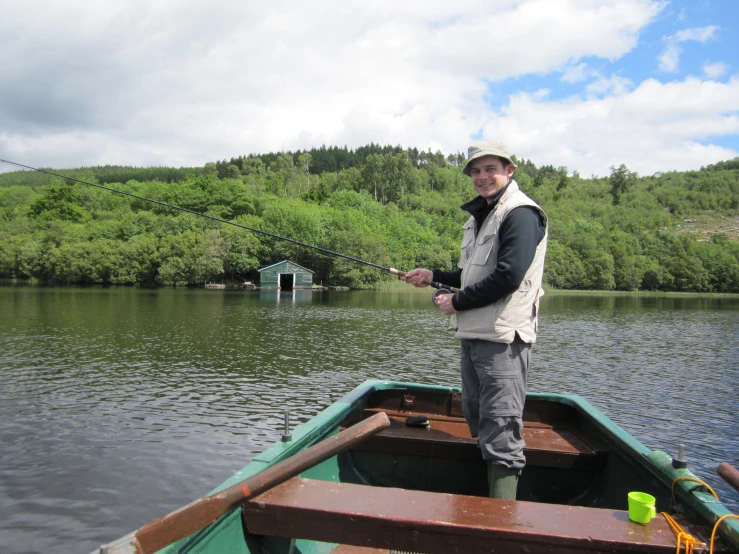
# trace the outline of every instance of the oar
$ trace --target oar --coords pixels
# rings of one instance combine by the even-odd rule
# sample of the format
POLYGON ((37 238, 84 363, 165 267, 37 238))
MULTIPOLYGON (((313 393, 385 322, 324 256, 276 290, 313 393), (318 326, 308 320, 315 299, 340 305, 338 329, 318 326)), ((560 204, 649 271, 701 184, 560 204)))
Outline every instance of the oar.
POLYGON ((295 476, 309 468, 357 444, 391 424, 385 412, 380 412, 331 437, 324 440, 214 495, 202 498, 154 521, 116 541, 100 548, 100 554, 151 554, 209 525, 250 498, 295 476))
POLYGON ((723 479, 737 491, 739 492, 739 471, 731 465, 725 462, 720 464, 717 468, 717 472, 723 479))

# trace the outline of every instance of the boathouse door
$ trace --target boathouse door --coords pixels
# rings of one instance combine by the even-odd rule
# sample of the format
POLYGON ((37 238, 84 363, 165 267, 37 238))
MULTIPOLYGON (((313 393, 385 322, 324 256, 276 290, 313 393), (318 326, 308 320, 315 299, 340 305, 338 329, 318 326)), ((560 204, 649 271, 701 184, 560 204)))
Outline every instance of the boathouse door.
POLYGON ((291 273, 279 273, 279 289, 283 291, 292 291, 294 288, 295 274, 291 273))

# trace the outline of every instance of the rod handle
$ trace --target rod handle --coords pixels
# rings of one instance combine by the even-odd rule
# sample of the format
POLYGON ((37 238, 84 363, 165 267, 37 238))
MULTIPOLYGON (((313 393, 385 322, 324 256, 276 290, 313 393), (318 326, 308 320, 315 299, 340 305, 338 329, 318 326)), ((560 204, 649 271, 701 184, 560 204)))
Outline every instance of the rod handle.
POLYGON ((441 290, 446 290, 452 293, 456 293, 461 289, 446 285, 445 285, 435 281, 430 281, 432 282, 426 282, 426 284, 428 284, 434 288, 441 290))
MULTIPOLYGON (((435 281, 430 281, 424 280, 424 285, 429 285, 437 289, 444 289, 448 290, 453 293, 457 292, 461 289, 445 285, 435 281)), ((401 271, 395 268, 390 267, 388 269, 391 274, 397 275, 401 277, 405 276, 407 272, 401 271)))

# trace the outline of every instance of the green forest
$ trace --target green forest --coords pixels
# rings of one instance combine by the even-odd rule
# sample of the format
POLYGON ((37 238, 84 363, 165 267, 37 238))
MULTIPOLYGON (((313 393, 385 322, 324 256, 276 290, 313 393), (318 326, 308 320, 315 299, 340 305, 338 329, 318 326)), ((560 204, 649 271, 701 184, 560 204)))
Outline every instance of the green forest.
MULTIPOLYGON (((250 155, 188 168, 104 166, 51 171, 283 236, 381 265, 407 270, 417 266, 447 269, 456 267, 462 223, 469 217, 459 207, 475 195, 469 178, 460 172, 466 156, 372 144, 352 150, 345 147, 324 147, 303 151, 250 155)), ((315 272, 314 283, 355 288, 387 287, 396 278, 380 270, 181 211, 40 172, 16 171, 0 174, 0 278, 64 284, 197 285, 207 282, 240 282, 257 279, 256 270, 286 258, 315 272)), ((520 160, 514 177, 523 190, 543 207, 550 220, 550 236, 545 271, 545 285, 556 289, 645 291, 739 292, 739 162, 738 158, 690 171, 640 176, 623 165, 611 168, 610 176, 585 178, 565 167, 538 166, 531 160, 520 160)))

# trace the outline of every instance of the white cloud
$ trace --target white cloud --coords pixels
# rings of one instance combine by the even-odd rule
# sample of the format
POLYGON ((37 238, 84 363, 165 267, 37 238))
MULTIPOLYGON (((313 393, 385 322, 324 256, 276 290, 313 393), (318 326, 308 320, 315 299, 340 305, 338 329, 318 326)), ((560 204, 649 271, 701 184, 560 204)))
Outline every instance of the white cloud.
POLYGON ((592 74, 592 72, 586 63, 582 63, 575 65, 571 65, 565 68, 562 75, 561 80, 571 84, 584 81, 592 74))
POLYGON ((659 68, 661 71, 673 73, 677 72, 682 51, 681 47, 675 43, 670 43, 660 55, 659 60, 659 68))
POLYGON ((663 38, 667 43, 665 50, 659 55, 659 69, 664 72, 677 73, 682 49, 679 44, 685 42, 692 41, 704 43, 715 38, 719 29, 718 26, 711 25, 702 27, 691 28, 682 30, 673 35, 663 38))
POLYGON ((704 43, 715 38, 719 27, 714 25, 710 26, 707 26, 695 28, 685 29, 678 32, 673 36, 674 40, 678 42, 693 41, 704 43))
POLYGON ((718 62, 712 63, 707 61, 703 66, 703 71, 705 76, 709 79, 718 79, 724 76, 728 71, 728 65, 722 62, 718 62))
POLYGON ((608 93, 616 95, 621 95, 623 94, 633 87, 632 81, 626 78, 615 75, 608 78, 601 76, 596 80, 588 84, 586 87, 586 92, 596 95, 604 95, 608 93))
MULTIPOLYGON (((642 120, 640 111, 622 121, 626 114, 608 109, 609 102, 623 102, 642 89, 620 76, 602 77, 580 60, 616 61, 636 48, 640 33, 664 7, 662 0, 476 0, 465 4, 436 0, 398 2, 383 0, 358 4, 332 0, 320 8, 295 0, 264 5, 233 0, 208 4, 134 0, 125 3, 72 0, 62 3, 50 1, 4 5, 0 28, 0 156, 43 168, 104 164, 159 165, 195 165, 239 155, 334 144, 355 147, 372 141, 452 152, 464 149, 481 128, 492 136, 502 136, 493 126, 500 121, 520 135, 503 135, 540 163, 548 163, 554 151, 530 137, 555 135, 559 146, 578 153, 566 164, 583 172, 608 172, 607 143, 581 141, 582 133, 610 136, 614 128, 642 120), (491 83, 513 82, 527 75, 555 75, 564 68, 563 81, 591 79, 588 91, 601 99, 552 101, 545 87, 533 96, 494 97, 494 105, 505 106, 498 113, 489 106, 489 94, 502 94, 491 83), (524 99, 543 115, 542 126, 520 115, 519 108, 524 99), (604 114, 581 123, 556 116, 571 111, 573 117, 590 110, 604 114)), ((658 155, 628 149, 629 157, 618 160, 636 168, 658 155)), ((668 136, 662 144, 655 137, 654 150, 685 151, 668 136)), ((726 126, 726 120, 716 114, 710 121, 726 126)), ((712 161, 690 158, 698 166, 712 161)))
POLYGON ((506 137, 514 153, 521 157, 534 160, 539 164, 551 164, 577 170, 584 175, 607 175, 609 167, 624 163, 632 170, 645 174, 674 169, 684 170, 735 157, 739 154, 734 150, 701 142, 715 136, 736 135, 739 131, 739 78, 726 83, 703 82, 693 77, 680 82, 662 83, 652 79, 643 82, 635 90, 601 98, 582 99, 578 97, 555 101, 540 101, 527 94, 516 94, 501 113, 489 121, 483 129, 487 138, 506 137))

